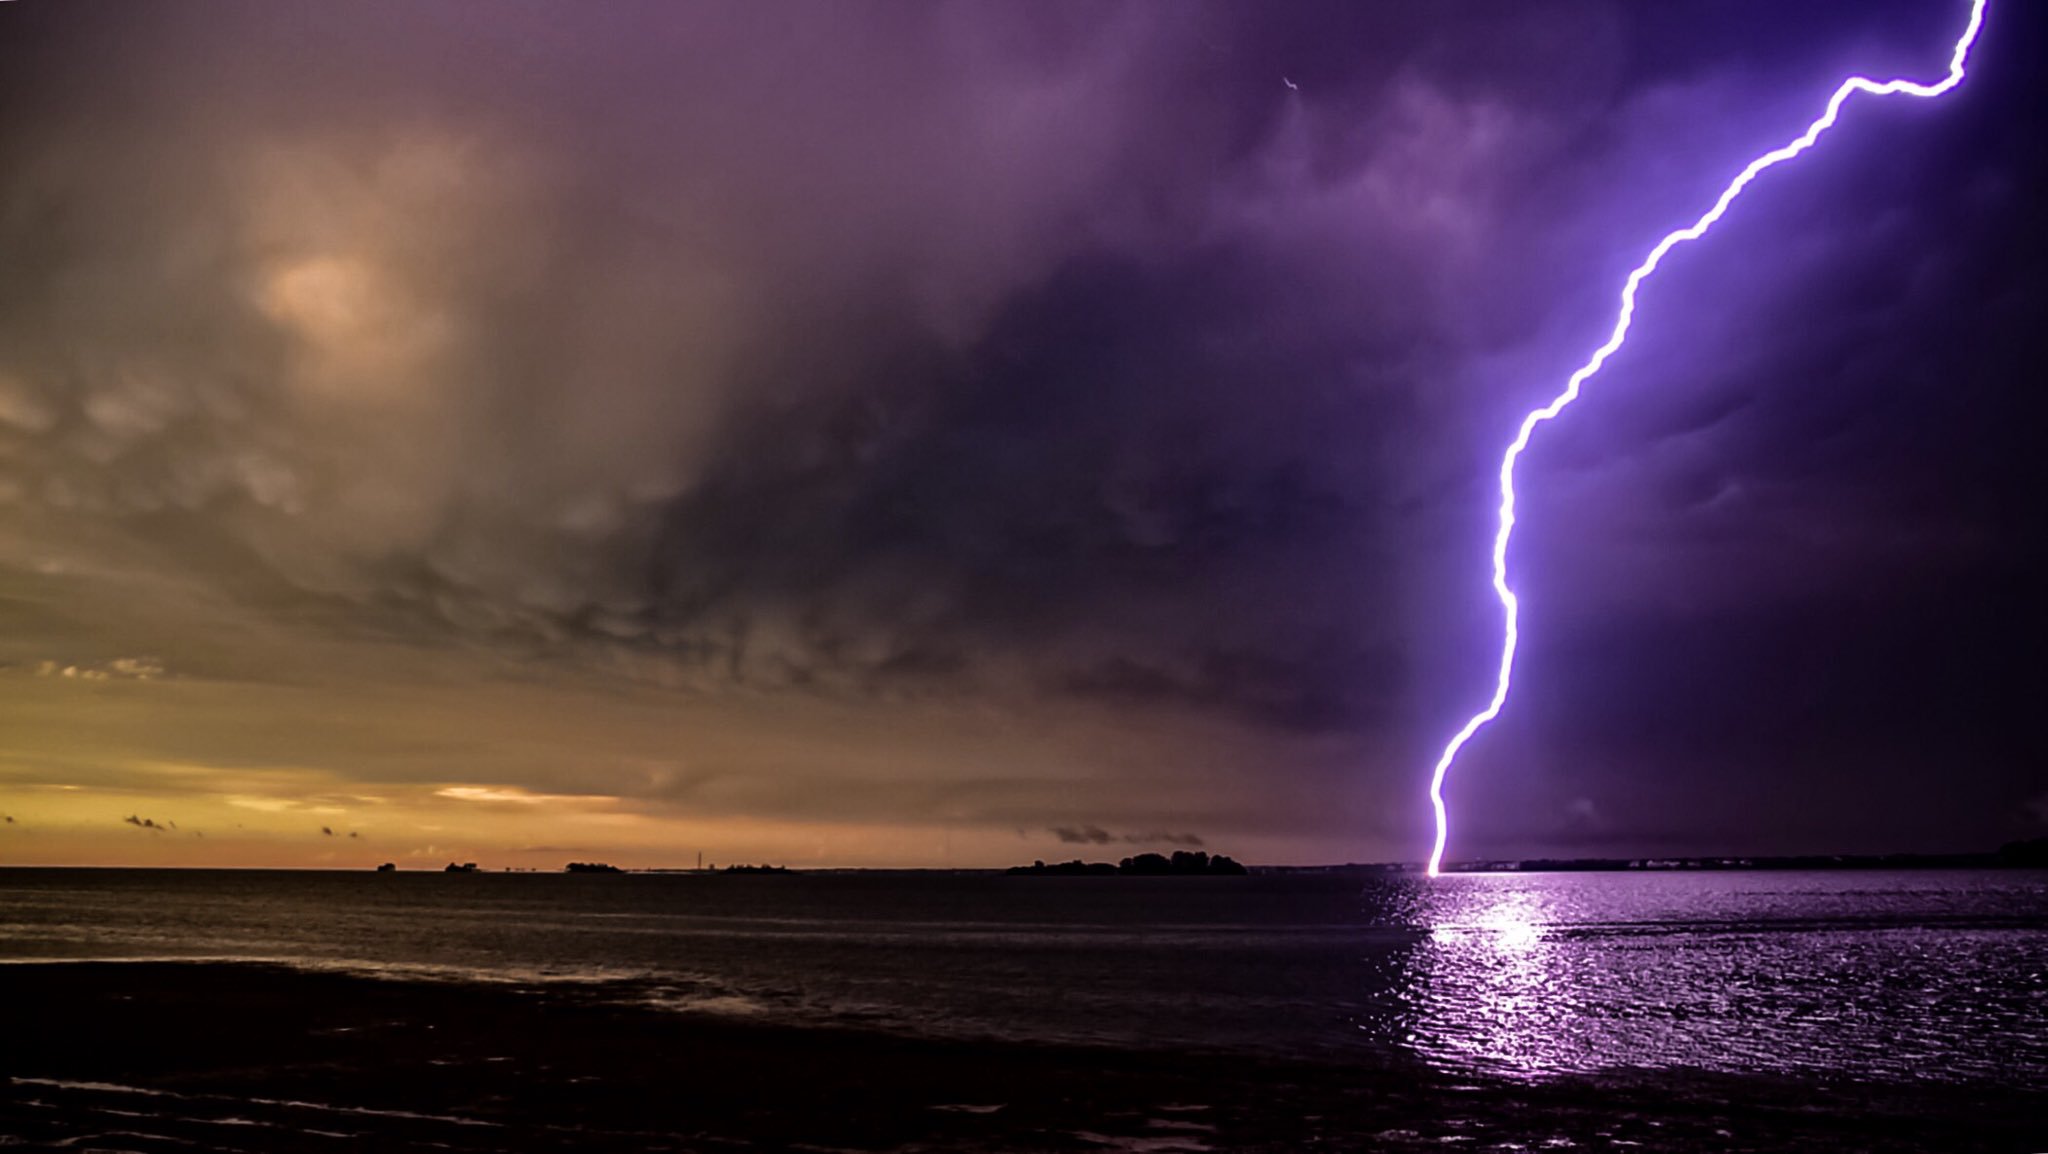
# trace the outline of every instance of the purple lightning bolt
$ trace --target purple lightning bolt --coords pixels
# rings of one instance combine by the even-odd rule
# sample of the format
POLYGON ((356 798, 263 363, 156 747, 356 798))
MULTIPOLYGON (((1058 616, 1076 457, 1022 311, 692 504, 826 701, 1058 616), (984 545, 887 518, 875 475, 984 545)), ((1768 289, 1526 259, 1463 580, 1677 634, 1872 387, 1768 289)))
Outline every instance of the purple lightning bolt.
POLYGON ((1446 776, 1461 749, 1502 711, 1508 697, 1518 640, 1518 599, 1508 582, 1507 551, 1516 521, 1515 468, 1537 427, 1556 417, 1579 397, 1582 387, 1624 343, 1632 323, 1638 289, 1673 248, 1704 236, 1755 178, 1769 168, 1801 155, 1834 125, 1847 99, 1857 91, 1879 96, 1901 93, 1922 98, 1940 97, 1964 80, 1966 58, 1982 26, 1987 0, 1972 0, 1971 17, 1954 47, 1946 77, 1931 85, 1900 79, 1880 83, 1861 76, 1849 77, 1834 91, 1823 114, 1791 142, 1750 162, 1724 189, 1711 208, 1688 227, 1667 234, 1629 275, 1621 293, 1619 316, 1607 341, 1569 378, 1564 389, 1546 405, 1527 414, 1503 457, 1499 472, 1500 504, 1492 557, 1494 589, 1505 611, 1505 636, 1494 693, 1486 707, 1471 717, 1448 743, 1434 769, 1429 792, 1435 815, 1436 835, 1428 866, 1428 876, 1437 877, 1448 836, 1448 817, 1442 791, 1446 776))

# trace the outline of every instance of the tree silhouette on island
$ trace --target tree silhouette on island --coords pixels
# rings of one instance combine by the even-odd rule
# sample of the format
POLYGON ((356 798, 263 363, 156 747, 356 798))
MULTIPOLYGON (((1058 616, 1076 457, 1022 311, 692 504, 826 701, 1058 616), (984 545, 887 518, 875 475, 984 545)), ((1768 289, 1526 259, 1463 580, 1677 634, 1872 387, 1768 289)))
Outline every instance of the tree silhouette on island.
POLYGON ((1050 865, 1041 860, 1029 866, 1015 866, 1006 871, 1009 875, 1037 876, 1241 876, 1250 873, 1246 867, 1226 855, 1213 856, 1201 851, 1176 851, 1169 857, 1156 853, 1146 853, 1123 859, 1115 865, 1105 862, 1088 863, 1079 859, 1050 865))

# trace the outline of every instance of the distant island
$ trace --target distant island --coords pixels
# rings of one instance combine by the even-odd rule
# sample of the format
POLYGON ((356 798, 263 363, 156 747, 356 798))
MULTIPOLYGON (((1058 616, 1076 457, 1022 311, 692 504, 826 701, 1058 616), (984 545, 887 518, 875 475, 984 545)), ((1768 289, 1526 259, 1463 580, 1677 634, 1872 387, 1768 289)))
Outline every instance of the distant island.
POLYGON ((1029 876, 1243 876, 1250 872, 1245 866, 1225 855, 1211 855, 1201 851, 1176 851, 1169 857, 1155 853, 1147 853, 1125 858, 1115 865, 1105 862, 1085 862, 1079 859, 1050 865, 1040 860, 1028 866, 1015 866, 1006 871, 1008 875, 1029 876))
POLYGON ((479 866, 473 862, 458 864, 450 861, 444 869, 444 873, 475 873, 479 871, 479 866))
POLYGON ((565 872, 572 873, 605 874, 615 874, 624 873, 624 870, 608 863, 596 862, 570 862, 565 867, 565 872))
POLYGON ((721 872, 727 874, 783 874, 789 872, 788 867, 771 865, 751 865, 740 864, 726 866, 721 872))

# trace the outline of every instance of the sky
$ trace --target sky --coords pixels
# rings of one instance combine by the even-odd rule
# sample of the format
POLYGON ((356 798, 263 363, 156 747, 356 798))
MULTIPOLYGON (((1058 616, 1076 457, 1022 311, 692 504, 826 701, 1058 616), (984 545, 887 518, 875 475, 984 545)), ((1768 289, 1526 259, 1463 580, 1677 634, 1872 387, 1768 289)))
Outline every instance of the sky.
MULTIPOLYGON (((1420 860, 1433 832, 1425 786, 1440 745, 1489 693, 1501 624, 1486 581, 1499 450, 1607 332, 1626 271, 1754 156, 1793 137, 1849 71, 1937 80, 1968 10, 1963 0, 1343 3, 398 3, 112 7, 23 0, 0 6, 0 864, 557 867, 573 858, 629 865, 985 866, 1199 846, 1259 863, 1420 860)), ((2048 833, 2048 753, 2042 738, 2044 402, 2043 50, 2048 13, 1995 0, 1965 86, 1939 101, 1855 101, 1815 153, 1762 179, 1708 239, 1673 256, 1644 292, 1631 342, 1523 461, 1514 567, 1525 610, 1515 698, 1455 770, 1451 858, 1965 850, 2048 833)))

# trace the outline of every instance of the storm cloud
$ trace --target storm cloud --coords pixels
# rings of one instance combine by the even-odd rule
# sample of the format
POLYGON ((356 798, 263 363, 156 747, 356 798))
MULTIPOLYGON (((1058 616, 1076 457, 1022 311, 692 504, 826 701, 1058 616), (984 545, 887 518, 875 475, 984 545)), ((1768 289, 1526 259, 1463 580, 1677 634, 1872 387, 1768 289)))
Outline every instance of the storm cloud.
MULTIPOLYGON (((497 822, 537 809, 765 824, 733 851, 807 852, 832 823, 974 832, 990 865, 1017 827, 1069 842, 1200 843, 1296 860, 1407 856, 1427 818, 1417 790, 1435 744, 1484 690, 1495 629, 1483 575, 1495 453, 1521 410, 1551 392, 1609 320, 1621 272, 1740 162, 1804 122, 1844 68, 1932 75, 1953 16, 1943 5, 1626 5, 1557 0, 1512 6, 622 4, 573 13, 386 2, 318 9, 242 3, 107 16, 31 1, 0 15, 0 583, 10 668, 57 670, 13 705, 27 738, 7 780, 208 796, 251 815, 368 814, 400 793, 497 822)), ((1891 848, 1960 748, 1978 767, 1923 840, 2000 841, 2043 788, 2017 721, 2040 676, 2015 672, 2044 637, 2024 579, 2044 537, 2026 436, 2040 408, 2011 387, 2039 359, 2041 150, 1999 109, 2031 98, 2017 46, 2038 17, 1999 11, 1969 87, 1940 110, 1860 106, 1809 169, 1776 181, 1650 293, 1636 342, 1530 460, 1519 578, 1531 609, 1524 696, 1468 767, 1475 839, 1502 854, 1559 845, 1891 848), (1874 801, 1804 829, 1723 800, 1772 790, 1812 799, 1855 782, 1874 801)))

